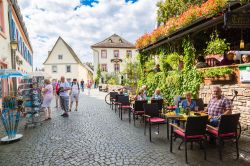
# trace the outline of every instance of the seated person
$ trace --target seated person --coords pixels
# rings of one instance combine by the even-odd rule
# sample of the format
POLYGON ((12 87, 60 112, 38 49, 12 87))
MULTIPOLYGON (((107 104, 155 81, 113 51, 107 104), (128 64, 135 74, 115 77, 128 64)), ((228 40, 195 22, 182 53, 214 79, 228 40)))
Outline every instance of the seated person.
POLYGON ((207 109, 209 117, 211 118, 210 121, 211 125, 216 127, 217 125, 218 127, 218 122, 220 118, 221 115, 226 114, 231 114, 232 112, 231 105, 231 101, 222 95, 222 91, 221 91, 220 87, 214 87, 213 90, 213 98, 209 101, 207 109))
POLYGON ((208 65, 205 60, 204 56, 199 56, 197 59, 196 69, 197 68, 203 68, 208 67, 208 65))
POLYGON ((242 55, 242 63, 250 63, 250 56, 245 54, 246 55, 242 55))
POLYGON ((156 89, 154 94, 151 98, 151 99, 155 100, 159 100, 164 98, 161 96, 161 92, 160 89, 156 89))
POLYGON ((196 104, 196 102, 192 100, 191 101, 192 94, 189 92, 187 92, 185 96, 186 96, 186 99, 182 100, 181 103, 182 108, 186 109, 190 111, 191 110, 195 110, 196 104))
POLYGON ((140 89, 138 93, 135 98, 135 100, 147 100, 147 97, 146 99, 144 93, 143 89, 140 89))
POLYGON ((234 57, 235 57, 235 53, 231 51, 230 51, 226 54, 224 54, 224 58, 220 63, 221 66, 230 65, 231 65, 235 64, 234 57))

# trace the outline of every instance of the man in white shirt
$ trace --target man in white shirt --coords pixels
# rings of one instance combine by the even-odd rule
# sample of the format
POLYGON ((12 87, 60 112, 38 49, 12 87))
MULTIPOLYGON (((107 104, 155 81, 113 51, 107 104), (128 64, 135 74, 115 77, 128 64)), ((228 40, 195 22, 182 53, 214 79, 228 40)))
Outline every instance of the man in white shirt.
POLYGON ((68 91, 71 89, 70 85, 66 80, 65 82, 65 78, 63 75, 61 78, 61 82, 59 86, 59 92, 61 107, 64 112, 61 116, 66 117, 70 116, 68 115, 69 105, 69 95, 68 91))
POLYGON ((78 81, 77 83, 77 79, 73 79, 73 81, 71 87, 71 96, 70 101, 71 99, 70 108, 70 113, 72 109, 73 102, 76 102, 76 106, 75 111, 77 111, 78 107, 78 102, 80 91, 80 87, 78 81))

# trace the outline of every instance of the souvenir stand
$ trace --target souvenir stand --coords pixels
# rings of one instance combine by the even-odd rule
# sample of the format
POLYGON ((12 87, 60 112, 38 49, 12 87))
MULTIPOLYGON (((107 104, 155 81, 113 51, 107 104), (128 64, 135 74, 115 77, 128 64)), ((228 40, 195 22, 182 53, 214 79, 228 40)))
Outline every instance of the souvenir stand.
POLYGON ((27 113, 27 121, 25 127, 26 129, 28 126, 32 126, 34 127, 38 125, 41 125, 42 119, 40 112, 41 111, 42 97, 41 93, 40 84, 36 78, 27 77, 23 79, 22 79, 20 84, 19 87, 19 92, 22 96, 24 101, 24 111, 26 115, 27 113))
POLYGON ((0 111, 0 116, 2 124, 4 128, 4 130, 7 136, 3 138, 1 138, 1 142, 9 142, 20 139, 24 135, 20 134, 17 134, 17 131, 19 123, 21 117, 21 113, 23 109, 23 102, 22 98, 14 96, 15 95, 10 95, 9 81, 8 80, 9 78, 22 77, 27 75, 20 72, 21 71, 11 70, 6 69, 4 70, 0 70, 0 78, 3 79, 7 79, 8 87, 8 91, 9 95, 5 96, 3 99, 2 104, 2 108, 0 111))

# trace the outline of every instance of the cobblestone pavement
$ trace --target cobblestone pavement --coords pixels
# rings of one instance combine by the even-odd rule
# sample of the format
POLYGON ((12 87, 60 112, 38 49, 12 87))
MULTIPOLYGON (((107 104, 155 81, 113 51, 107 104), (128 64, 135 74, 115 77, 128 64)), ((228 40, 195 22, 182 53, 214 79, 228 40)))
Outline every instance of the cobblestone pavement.
MULTIPOLYGON (((93 90, 91 96, 81 95, 80 100, 80 109, 76 112, 71 112, 69 118, 63 118, 59 115, 63 112, 54 109, 52 120, 44 122, 42 126, 25 129, 21 125, 19 130, 24 136, 20 141, 10 144, 0 144, 0 166, 40 165, 85 165, 89 166, 93 165, 133 165, 156 166, 160 165, 169 166, 173 165, 180 166, 185 165, 184 154, 184 150, 178 150, 178 141, 175 142, 173 147, 174 153, 169 153, 169 142, 166 138, 166 127, 161 127, 160 135, 152 134, 153 142, 150 143, 148 135, 144 136, 143 129, 143 124, 137 123, 135 128, 132 122, 130 125, 125 115, 123 122, 118 118, 118 114, 115 114, 104 101, 105 93, 99 93, 93 90)), ((235 161, 235 150, 232 143, 226 143, 222 162, 218 160, 218 153, 216 147, 208 146, 207 162, 203 160, 203 152, 199 147, 195 145, 193 150, 188 149, 188 156, 190 165, 199 165, 203 166, 210 165, 249 165, 250 160, 249 139, 243 137, 240 143, 240 159, 235 161)), ((2 130, 0 136, 4 136, 2 130)))

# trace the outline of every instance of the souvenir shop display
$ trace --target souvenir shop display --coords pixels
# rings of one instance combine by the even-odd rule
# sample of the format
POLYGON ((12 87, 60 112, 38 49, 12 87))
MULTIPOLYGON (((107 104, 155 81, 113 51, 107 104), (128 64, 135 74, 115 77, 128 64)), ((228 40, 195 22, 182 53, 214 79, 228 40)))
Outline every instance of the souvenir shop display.
POLYGON ((23 110, 22 103, 23 105, 23 102, 21 98, 17 98, 12 96, 8 96, 4 97, 2 104, 3 109, 0 112, 2 124, 4 126, 5 132, 7 136, 1 139, 2 142, 8 142, 13 141, 19 139, 24 135, 20 134, 17 134, 17 130, 19 123, 21 115, 21 111, 23 110))
MULTIPOLYGON (((3 97, 2 104, 2 108, 0 111, 0 118, 5 132, 7 136, 3 138, 1 138, 1 142, 9 142, 17 140, 23 137, 23 135, 21 134, 17 134, 18 126, 20 121, 21 115, 22 110, 23 112, 23 101, 21 97, 19 97, 13 96, 9 94, 9 95, 3 97)), ((10 93, 9 80, 10 78, 23 77, 28 75, 26 74, 16 70, 8 69, 3 69, 1 70, 0 71, 0 78, 3 79, 7 79, 8 87, 7 92, 10 93)))
POLYGON ((21 84, 19 86, 20 91, 24 101, 24 106, 25 114, 27 114, 28 121, 26 123, 25 127, 32 126, 41 125, 41 117, 40 113, 42 101, 41 91, 39 87, 38 88, 38 84, 35 79, 31 78, 26 78, 21 80, 21 84))

